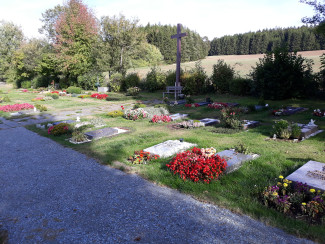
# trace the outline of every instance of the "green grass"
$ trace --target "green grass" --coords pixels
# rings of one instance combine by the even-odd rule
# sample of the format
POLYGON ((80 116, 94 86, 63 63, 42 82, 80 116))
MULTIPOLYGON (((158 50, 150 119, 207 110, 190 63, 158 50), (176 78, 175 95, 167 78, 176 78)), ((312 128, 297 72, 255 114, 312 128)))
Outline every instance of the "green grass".
MULTIPOLYGON (((236 73, 241 76, 244 77, 250 73, 252 69, 252 67, 256 67, 256 63, 259 63, 259 58, 263 58, 263 54, 254 54, 252 55, 229 55, 213 56, 209 56, 202 60, 202 66, 206 71, 209 76, 211 76, 214 64, 216 64, 218 59, 222 59, 228 64, 234 67, 236 73)), ((319 50, 317 51, 298 52, 298 54, 301 54, 302 56, 313 60, 314 63, 313 68, 314 72, 319 72, 320 65, 320 56, 325 51, 319 50)), ((138 73, 141 78, 145 78, 146 74, 150 71, 150 67, 143 67, 141 68, 129 69, 128 72, 129 73, 133 72, 138 73)), ((180 64, 183 70, 188 70, 195 67, 195 62, 188 62, 180 64)), ((170 65, 160 65, 161 70, 165 72, 169 70, 176 70, 176 64, 172 64, 170 65)))

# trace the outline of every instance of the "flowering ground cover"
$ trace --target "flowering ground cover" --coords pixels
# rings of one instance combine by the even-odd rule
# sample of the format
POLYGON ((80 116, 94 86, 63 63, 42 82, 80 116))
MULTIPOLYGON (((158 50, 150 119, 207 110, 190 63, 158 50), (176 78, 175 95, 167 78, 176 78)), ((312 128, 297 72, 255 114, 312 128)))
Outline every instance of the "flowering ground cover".
POLYGON ((8 105, 0 106, 0 111, 7 112, 11 112, 24 110, 33 109, 34 107, 33 105, 26 103, 22 103, 24 104, 18 104, 8 105))

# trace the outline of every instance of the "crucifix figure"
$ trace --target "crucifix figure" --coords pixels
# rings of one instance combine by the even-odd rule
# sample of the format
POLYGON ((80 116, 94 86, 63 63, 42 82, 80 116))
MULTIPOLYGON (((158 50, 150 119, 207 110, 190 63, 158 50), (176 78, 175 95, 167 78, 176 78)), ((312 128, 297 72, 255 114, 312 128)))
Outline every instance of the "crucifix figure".
MULTIPOLYGON (((181 54, 181 38, 188 35, 186 34, 188 33, 181 33, 181 24, 177 24, 177 34, 171 36, 172 39, 177 39, 177 52, 176 69, 176 76, 175 87, 179 87, 180 85, 180 72, 181 54)), ((176 88, 175 90, 175 101, 176 99, 176 88)))

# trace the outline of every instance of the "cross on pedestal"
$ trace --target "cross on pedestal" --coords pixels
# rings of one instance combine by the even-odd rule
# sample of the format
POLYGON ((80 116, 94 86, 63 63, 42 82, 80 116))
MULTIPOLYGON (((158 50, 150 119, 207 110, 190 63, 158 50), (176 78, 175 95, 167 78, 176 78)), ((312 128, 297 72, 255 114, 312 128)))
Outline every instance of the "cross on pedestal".
MULTIPOLYGON (((181 38, 188 35, 186 34, 188 33, 181 33, 181 24, 177 24, 177 34, 171 36, 172 39, 177 39, 177 52, 176 69, 176 76, 175 87, 181 86, 180 85, 180 72, 181 54, 181 38)), ((175 101, 176 99, 176 88, 175 90, 175 101)))

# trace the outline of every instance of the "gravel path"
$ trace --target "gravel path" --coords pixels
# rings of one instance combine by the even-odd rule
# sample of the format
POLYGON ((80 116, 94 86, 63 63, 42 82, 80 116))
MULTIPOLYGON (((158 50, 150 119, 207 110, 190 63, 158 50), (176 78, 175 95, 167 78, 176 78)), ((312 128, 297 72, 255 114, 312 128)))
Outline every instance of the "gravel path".
POLYGON ((9 234, 9 243, 309 243, 309 241, 291 236, 278 229, 267 226, 246 216, 237 215, 225 209, 199 202, 188 196, 168 188, 160 187, 145 180, 136 175, 131 175, 99 164, 94 160, 73 150, 62 146, 47 138, 42 137, 22 127, 0 129, 0 222, 9 234))

